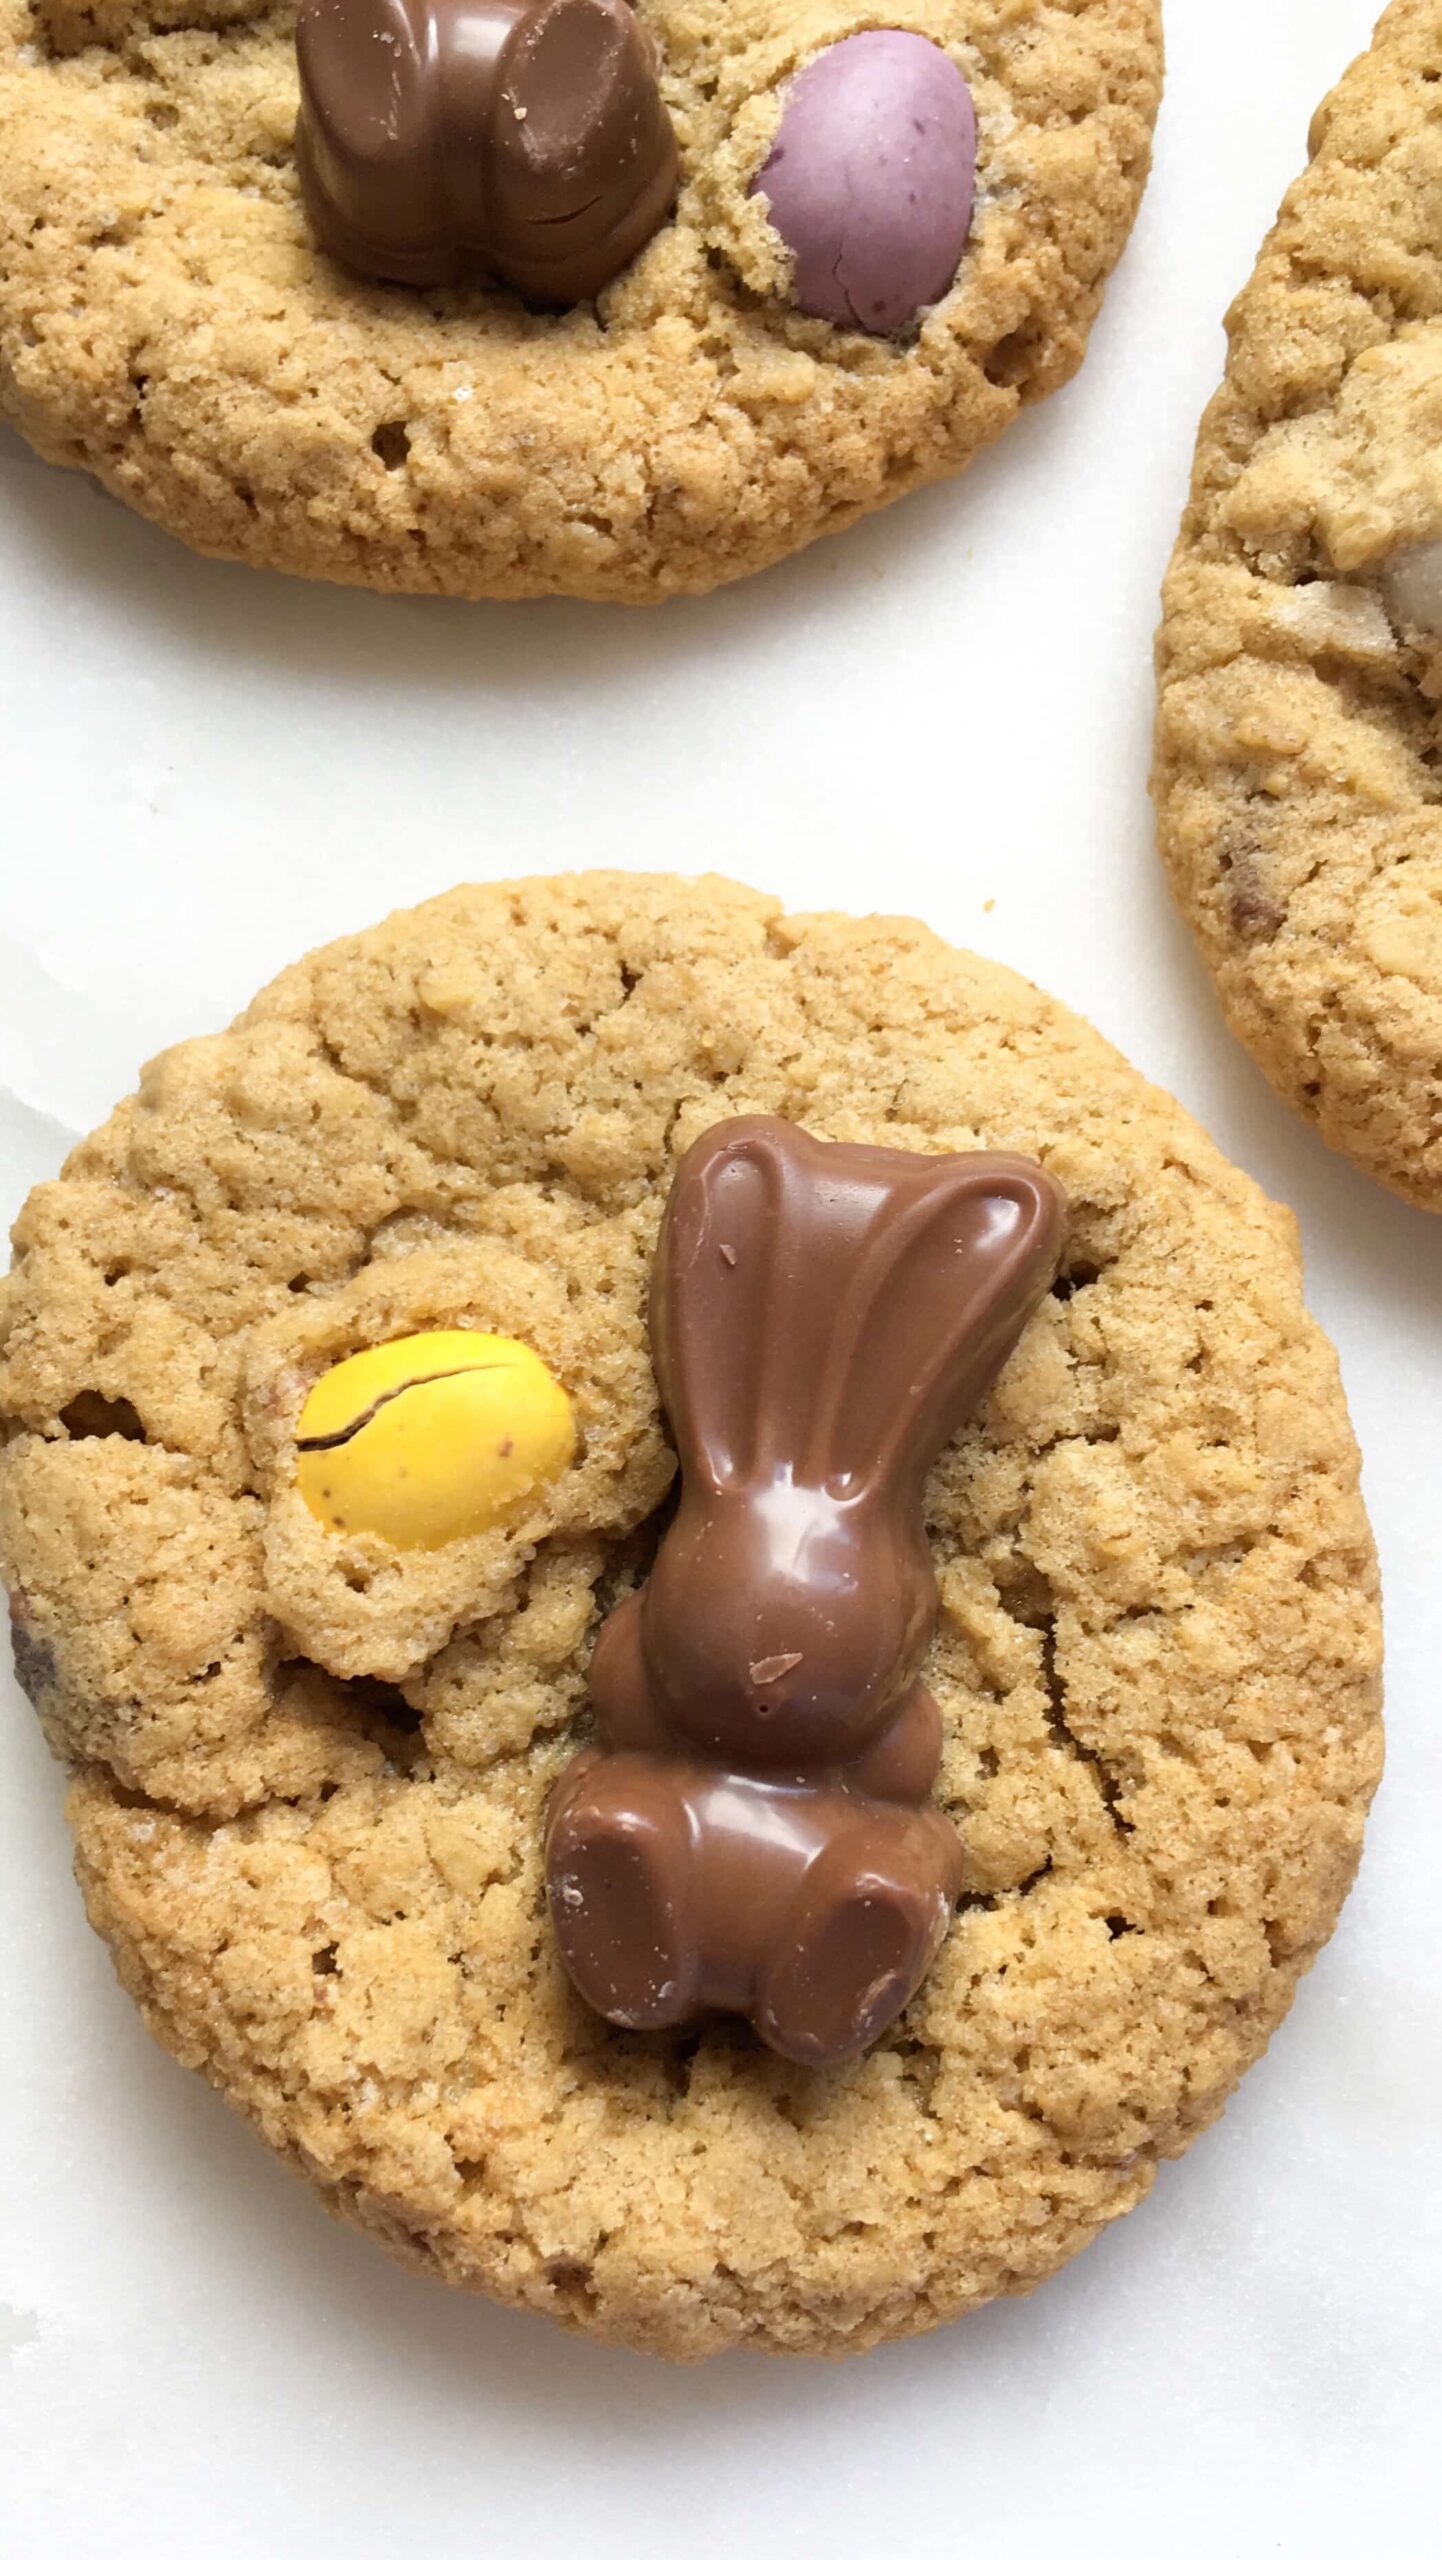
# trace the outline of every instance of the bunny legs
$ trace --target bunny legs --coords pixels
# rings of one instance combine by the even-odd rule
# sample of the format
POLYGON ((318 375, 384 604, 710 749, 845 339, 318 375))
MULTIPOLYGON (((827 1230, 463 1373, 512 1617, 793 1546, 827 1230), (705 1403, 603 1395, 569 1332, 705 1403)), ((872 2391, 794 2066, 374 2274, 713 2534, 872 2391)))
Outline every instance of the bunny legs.
POLYGON ((698 1965, 691 1891, 694 1846, 685 1798, 670 1781, 670 1765, 653 1754, 587 1751, 571 1764, 550 1800, 546 1828, 547 1885, 553 1924, 567 1970, 584 1999, 613 2025, 652 2030, 680 2022, 698 2007, 698 1965))
POLYGON ((753 2021, 766 2044, 793 2061, 815 2065, 839 2062, 865 2049, 894 2022, 920 1985, 948 1928, 962 1874, 961 1848, 951 1825, 937 1812, 885 1807, 858 1819, 812 1863, 797 1896, 787 1936, 758 1982, 753 2021))
POLYGON ((566 1967, 582 1996, 613 2024, 651 2030, 721 2009, 743 2013, 774 2051, 811 2065, 840 2062, 863 2048, 892 2021, 915 1991, 944 1932, 961 1878, 961 1848, 952 1826, 935 1810, 881 1803, 844 1785, 740 1779, 706 1765, 642 1751, 584 1753, 566 1772, 547 1815, 547 1872, 552 1917, 566 1967))

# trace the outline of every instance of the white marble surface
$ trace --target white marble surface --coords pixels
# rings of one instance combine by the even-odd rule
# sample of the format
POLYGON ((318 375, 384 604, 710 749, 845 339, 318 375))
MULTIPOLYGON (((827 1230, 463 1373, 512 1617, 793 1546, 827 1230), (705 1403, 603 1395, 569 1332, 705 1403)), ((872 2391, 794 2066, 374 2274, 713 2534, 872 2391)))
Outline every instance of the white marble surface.
POLYGON ((68 1875, 58 1776, 8 1685, 0 1715, 0 2545, 11 2560, 512 2554, 628 2560, 676 2545, 692 2559, 962 2547, 1003 2556, 1060 2543, 1072 2560, 1431 2551, 1442 2290, 1436 2155, 1442 2086, 1436 1894, 1442 1586, 1434 1546, 1442 1411, 1442 1229, 1370 1188, 1291 1121, 1226 1035, 1154 865, 1145 792, 1151 624, 1198 413, 1221 367, 1220 318, 1302 153, 1310 109, 1368 32, 1368 0, 1172 0, 1172 73, 1153 188, 1081 380, 973 472, 738 591, 642 617, 557 606, 474 610, 322 592, 199 561, 0 435, 0 1209, 8 1211, 167 1040, 219 1023, 295 950, 464 877, 594 862, 737 871, 799 902, 906 908, 1024 969, 1092 1016, 1301 1216, 1315 1307, 1342 1346, 1389 1596, 1391 1760, 1357 1894, 1268 2059, 1151 2201, 1036 2298, 836 2371, 732 2358, 696 2374, 655 2369, 412 2280, 334 2226, 207 2093, 152 2049, 86 1928, 68 1875))

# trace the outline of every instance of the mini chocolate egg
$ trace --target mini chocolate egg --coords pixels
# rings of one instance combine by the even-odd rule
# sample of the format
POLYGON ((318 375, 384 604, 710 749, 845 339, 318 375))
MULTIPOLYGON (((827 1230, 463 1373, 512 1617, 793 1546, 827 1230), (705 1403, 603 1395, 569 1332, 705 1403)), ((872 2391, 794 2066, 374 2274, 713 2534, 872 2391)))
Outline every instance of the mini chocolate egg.
POLYGON ((1381 583, 1386 603, 1395 621, 1428 636, 1442 636, 1442 543, 1436 539, 1398 549, 1382 562, 1381 583))
POLYGON ((570 1399, 535 1351, 517 1340, 486 1333, 449 1329, 378 1343, 343 1360, 315 1381, 297 1426, 297 1483, 309 1510, 329 1531, 372 1533, 401 1549, 433 1549, 496 1525, 529 1493, 560 1476, 574 1455, 575 1435, 570 1399))
POLYGON ((880 336, 904 331, 950 288, 969 234, 975 189, 976 115, 967 81, 939 46, 922 36, 897 30, 871 30, 841 40, 804 68, 788 87, 773 147, 751 190, 765 198, 773 226, 795 258, 792 301, 805 314, 880 336))

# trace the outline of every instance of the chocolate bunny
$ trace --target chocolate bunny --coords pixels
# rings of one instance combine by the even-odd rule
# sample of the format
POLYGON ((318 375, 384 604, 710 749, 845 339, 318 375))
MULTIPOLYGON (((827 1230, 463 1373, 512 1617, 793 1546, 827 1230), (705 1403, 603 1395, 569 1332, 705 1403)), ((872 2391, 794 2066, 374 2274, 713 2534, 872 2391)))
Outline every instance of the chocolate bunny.
POLYGON ((303 0, 296 30, 301 102, 295 145, 303 194, 317 238, 334 256, 370 277, 415 285, 441 285, 489 275, 538 302, 568 303, 592 296, 624 268, 665 219, 676 192, 679 163, 675 135, 660 97, 653 42, 624 0, 303 0))
POLYGON ((564 1962, 579 1992, 615 2025, 660 2029, 717 2009, 741 2012, 774 2050, 800 2063, 836 2064, 871 2044, 913 1995, 944 1935, 963 1877, 954 1827, 928 1801, 942 1748, 938 1707, 917 1680, 938 1607, 921 1503, 927 1470, 996 1377, 1057 1268, 1066 1208, 1058 1185, 1028 1159, 982 1153, 936 1157, 818 1141, 774 1118, 722 1122, 687 1153, 674 1180, 659 1243, 650 1313, 655 1367, 681 1459, 681 1499, 645 1587, 614 1611, 597 1640, 589 1684, 601 1738, 563 1772, 547 1813, 549 1903, 564 1962))

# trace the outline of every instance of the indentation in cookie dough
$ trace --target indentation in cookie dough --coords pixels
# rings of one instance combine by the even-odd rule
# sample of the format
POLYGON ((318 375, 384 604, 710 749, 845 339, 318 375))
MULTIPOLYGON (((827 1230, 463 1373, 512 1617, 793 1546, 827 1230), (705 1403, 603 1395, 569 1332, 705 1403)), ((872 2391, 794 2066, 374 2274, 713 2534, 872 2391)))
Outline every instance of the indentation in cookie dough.
POLYGON ((396 472, 404 468, 411 452, 411 441, 409 429, 403 420, 390 420, 377 425, 371 436, 371 449, 388 472, 396 472))
POLYGON ((147 1436, 140 1414, 130 1399, 109 1397, 92 1388, 85 1388, 73 1397, 60 1411, 58 1419, 71 1440, 113 1437, 142 1442, 147 1436))
POLYGON ((1094 1286, 1102 1275, 1100 1266, 1084 1258, 1074 1259, 1068 1258, 1052 1284, 1050 1295, 1064 1303, 1080 1291, 1094 1286))

